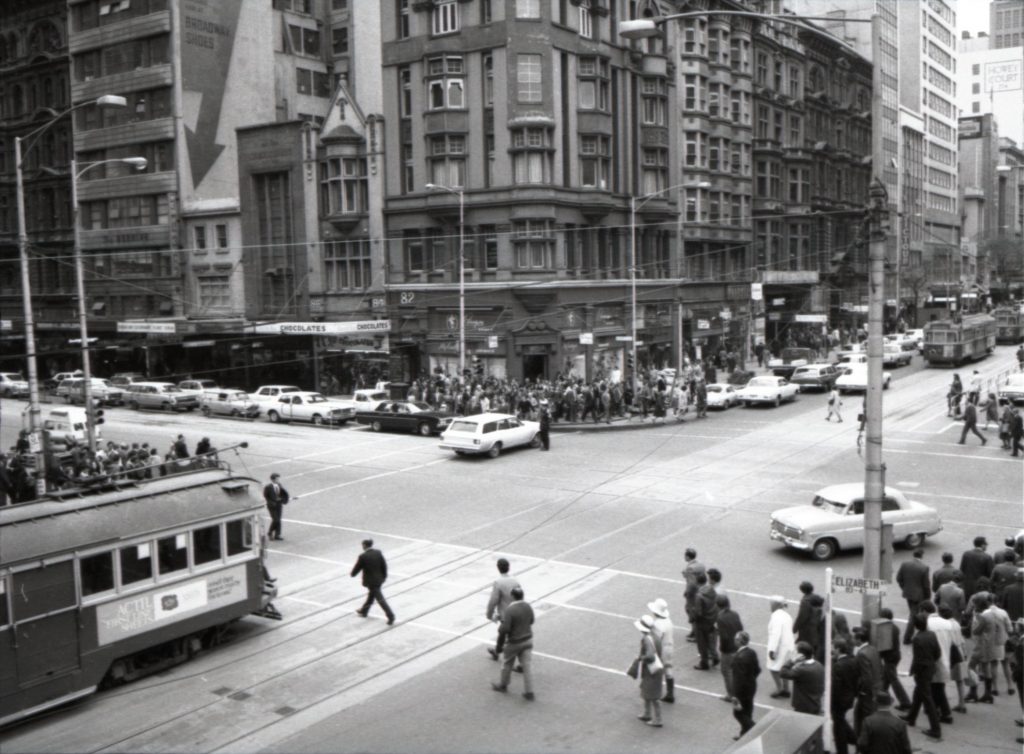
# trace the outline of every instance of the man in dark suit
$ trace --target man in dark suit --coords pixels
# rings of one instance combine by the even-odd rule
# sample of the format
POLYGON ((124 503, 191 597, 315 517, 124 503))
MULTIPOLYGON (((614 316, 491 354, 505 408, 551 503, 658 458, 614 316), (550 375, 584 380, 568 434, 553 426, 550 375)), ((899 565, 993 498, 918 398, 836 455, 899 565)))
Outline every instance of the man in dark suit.
POLYGON ((363 551, 359 556, 351 572, 351 578, 362 572, 362 585, 368 589, 367 597, 361 609, 357 610, 357 614, 366 618, 369 610, 375 599, 387 616, 387 625, 393 625, 396 617, 382 594, 381 588, 387 577, 387 566, 386 561, 382 553, 373 547, 373 539, 367 539, 362 542, 363 551))
POLYGON ((941 740, 940 718, 931 687, 937 664, 941 661, 941 648, 935 633, 927 629, 927 615, 922 613, 913 617, 917 633, 912 640, 913 652, 910 673, 914 680, 915 684, 911 708, 907 715, 900 718, 912 726, 915 725, 918 713, 923 705, 931 727, 922 733, 936 740, 941 740))
POLYGON ((866 718, 857 742, 858 751, 862 754, 911 754, 912 750, 906 723, 893 715, 891 711, 892 700, 888 693, 880 692, 876 698, 877 711, 866 718))
POLYGON ((878 626, 879 636, 878 645, 890 648, 878 651, 883 664, 882 691, 888 692, 891 687, 899 703, 896 709, 900 711, 909 710, 911 702, 899 678, 898 667, 902 657, 900 647, 900 630, 893 622, 893 614, 890 608, 884 607, 879 610, 879 617, 885 622, 879 622, 878 626))
POLYGON ((883 664, 878 650, 870 643, 867 631, 859 626, 855 626, 851 631, 854 647, 854 656, 857 662, 858 670, 858 679, 857 696, 854 709, 854 729, 858 736, 863 720, 875 711, 875 698, 878 692, 883 691, 882 686, 884 674, 883 664))
POLYGON ((744 629, 740 616, 733 610, 728 595, 721 594, 716 596, 716 605, 718 609, 716 621, 722 675, 725 687, 725 694, 722 699, 730 702, 734 700, 732 677, 732 665, 738 648, 735 642, 736 635, 744 629))
POLYGON ((943 584, 953 580, 953 576, 957 569, 954 567, 954 557, 952 553, 946 552, 941 556, 943 565, 934 572, 932 576, 932 592, 936 593, 943 584))
POLYGON ((268 539, 275 540, 284 540, 281 535, 282 527, 281 523, 282 507, 290 501, 289 493, 279 482, 280 475, 274 472, 270 477, 270 482, 263 488, 263 494, 268 511, 271 517, 271 525, 268 530, 268 539))
POLYGON ((977 430, 977 412, 976 403, 969 401, 964 409, 963 418, 963 428, 959 444, 965 444, 966 438, 969 431, 978 436, 983 446, 987 443, 987 439, 977 430))
POLYGON ((1015 552, 1011 549, 1007 549, 1002 552, 1002 561, 995 564, 990 577, 991 581, 992 591, 996 594, 997 602, 1001 603, 1002 599, 1003 593, 1008 586, 1015 581, 1018 568, 1015 562, 1015 552))
POLYGON ((857 661, 852 655, 848 642, 842 637, 834 641, 835 659, 832 665, 832 691, 830 708, 833 721, 833 733, 836 746, 836 754, 848 754, 849 744, 857 739, 846 717, 854 704, 859 686, 860 671, 857 661))
POLYGON ((735 639, 737 650, 732 662, 732 688, 734 711, 734 716, 741 726, 740 733, 735 739, 739 738, 754 726, 753 717, 753 702, 757 687, 757 678, 761 670, 756 652, 749 646, 750 638, 748 632, 741 631, 736 634, 735 639))
POLYGON ((796 646, 797 657, 785 663, 780 672, 781 676, 792 681, 792 706, 794 711, 817 715, 822 713, 822 700, 825 684, 824 666, 814 659, 813 647, 808 642, 798 642, 796 646))
POLYGON ((902 590, 902 594, 908 605, 909 615, 903 643, 909 645, 913 635, 913 618, 916 613, 921 602, 931 597, 931 587, 929 575, 930 569, 923 561, 924 552, 922 548, 914 551, 912 560, 903 562, 898 569, 896 580, 902 590))
POLYGON ((817 615, 812 603, 814 587, 811 582, 805 581, 799 585, 802 596, 793 625, 793 632, 797 641, 806 641, 813 646, 818 646, 817 636, 820 614, 817 615))
MULTIPOLYGON (((511 592, 515 588, 522 588, 518 580, 509 574, 510 567, 509 560, 500 557, 496 564, 500 575, 493 584, 486 611, 487 620, 500 624, 505 610, 512 602, 511 592)), ((504 635, 499 631, 496 647, 487 649, 493 660, 497 661, 504 648, 504 635)))
POLYGON ((990 577, 994 567, 993 558, 987 552, 987 539, 983 536, 978 536, 973 541, 974 549, 964 552, 962 556, 959 570, 963 573, 963 588, 968 602, 977 590, 976 584, 978 579, 982 577, 990 577))

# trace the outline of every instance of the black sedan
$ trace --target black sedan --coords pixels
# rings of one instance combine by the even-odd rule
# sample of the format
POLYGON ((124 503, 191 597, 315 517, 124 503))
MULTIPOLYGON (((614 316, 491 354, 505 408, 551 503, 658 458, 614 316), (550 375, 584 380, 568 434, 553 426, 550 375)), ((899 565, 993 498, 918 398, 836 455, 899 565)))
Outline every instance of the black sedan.
POLYGON ((376 432, 385 431, 409 432, 427 436, 438 434, 446 428, 453 415, 448 413, 435 410, 427 403, 411 401, 381 401, 370 411, 360 411, 355 414, 355 422, 366 425, 376 432))

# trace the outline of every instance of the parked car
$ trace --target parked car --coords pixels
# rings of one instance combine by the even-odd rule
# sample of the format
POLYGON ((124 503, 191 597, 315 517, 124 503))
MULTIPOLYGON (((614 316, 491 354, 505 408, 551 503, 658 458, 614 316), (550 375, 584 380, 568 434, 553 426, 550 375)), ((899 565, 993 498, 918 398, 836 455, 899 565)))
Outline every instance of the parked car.
POLYGON ((835 366, 839 368, 841 373, 842 369, 849 365, 862 364, 867 364, 868 361, 867 352, 850 352, 838 356, 835 362, 835 366))
POLYGON ((59 372, 43 382, 43 388, 46 392, 53 393, 59 385, 64 380, 82 376, 83 374, 82 370, 76 370, 72 372, 59 372))
POLYGON ((211 390, 216 390, 220 389, 216 382, 211 379, 191 379, 178 382, 178 387, 185 391, 195 391, 201 394, 206 391, 211 390))
POLYGON ((1003 384, 998 387, 998 394, 1000 400, 1008 401, 1014 404, 1024 404, 1024 373, 1017 373, 1009 376, 1003 384))
POLYGON ((138 382, 130 384, 125 393, 125 401, 130 408, 137 409, 141 408, 174 411, 192 411, 199 406, 198 397, 194 394, 182 392, 175 384, 167 382, 138 382))
POLYGON ((711 383, 706 386, 707 398, 707 406, 710 408, 727 409, 740 403, 736 388, 733 385, 724 383, 711 383))
POLYGON ((353 409, 325 397, 320 393, 305 391, 290 391, 280 395, 276 402, 267 404, 267 418, 272 422, 307 421, 317 425, 327 424, 342 425, 354 417, 355 413, 353 409))
POLYGON ((77 380, 82 378, 78 377, 69 377, 60 381, 54 390, 53 393, 56 397, 61 398, 65 401, 68 401, 68 397, 71 385, 77 380))
POLYGON ((390 397, 388 391, 375 388, 373 389, 361 389, 355 390, 352 396, 344 396, 332 399, 336 404, 352 408, 353 412, 368 410, 375 406, 382 401, 387 401, 390 397))
POLYGON ((768 366, 775 375, 789 379, 796 368, 815 362, 818 357, 817 353, 813 348, 783 348, 779 357, 768 359, 768 366))
POLYGON ((497 457, 503 450, 519 446, 540 447, 539 423, 519 419, 513 415, 494 413, 486 413, 463 417, 454 418, 441 435, 440 448, 454 451, 456 455, 469 454, 486 454, 492 458, 497 457))
MULTIPOLYGON (((864 363, 857 363, 844 366, 842 373, 836 381, 835 386, 842 395, 848 392, 866 392, 868 383, 868 365, 864 363)), ((891 381, 891 372, 882 372, 882 389, 888 389, 891 381)))
MULTIPOLYGON (((793 548, 808 552, 817 560, 827 560, 842 550, 863 547, 865 487, 863 483, 847 483, 829 486, 819 490, 811 504, 791 507, 773 512, 770 517, 770 538, 793 548)), ((921 503, 909 500, 900 490, 888 486, 883 489, 882 522, 893 526, 893 541, 903 543, 909 547, 919 547, 927 536, 931 536, 942 530, 941 520, 936 510, 921 503)))
POLYGON ((917 341, 914 335, 907 333, 895 333, 885 336, 885 344, 894 344, 898 346, 903 350, 912 352, 917 350, 917 341))
POLYGON ((923 348, 924 334, 924 330, 919 328, 920 329, 910 329, 905 332, 905 336, 914 340, 917 350, 919 351, 923 348))
POLYGON ((428 403, 410 401, 382 401, 369 410, 357 411, 354 419, 359 424, 368 426, 375 432, 386 431, 409 432, 427 436, 439 433, 447 426, 453 415, 448 412, 435 411, 428 403))
POLYGON ((759 403, 772 404, 778 406, 784 401, 790 401, 795 400, 798 390, 796 386, 783 377, 762 375, 754 378, 738 391, 738 398, 748 407, 759 403))
MULTIPOLYGON (((124 401, 124 391, 110 384, 108 380, 97 378, 90 378, 90 390, 94 405, 122 405, 124 401)), ((66 389, 67 389, 66 399, 69 404, 85 403, 85 378, 74 378, 67 381, 66 389)))
POLYGON ((142 373, 136 372, 122 372, 113 374, 109 379, 110 384, 114 386, 126 389, 133 384, 148 381, 148 377, 142 373))
POLYGON ((300 387, 292 385, 266 385, 258 388, 255 392, 250 394, 250 397, 258 403, 277 403, 278 399, 286 393, 290 393, 303 392, 300 387))
POLYGON ((866 343, 855 342, 841 345, 836 352, 836 357, 839 361, 843 361, 843 357, 853 355, 861 355, 866 359, 867 351, 867 347, 866 343))
POLYGON ((830 390, 840 375, 840 370, 834 365, 827 363, 817 363, 799 367, 795 370, 790 380, 791 383, 795 384, 800 392, 805 390, 816 389, 826 391, 830 390))
POLYGON ((253 400, 248 394, 241 390, 224 388, 215 388, 204 391, 200 398, 200 409, 205 416, 222 415, 237 417, 254 418, 258 417, 261 411, 261 404, 253 400))
POLYGON ((29 395, 29 385, 27 381, 20 373, 8 372, 2 372, 0 375, 0 395, 7 397, 25 397, 29 395))
POLYGON ((883 344, 883 366, 898 367, 910 365, 912 358, 912 351, 904 349, 901 344, 892 342, 883 344))

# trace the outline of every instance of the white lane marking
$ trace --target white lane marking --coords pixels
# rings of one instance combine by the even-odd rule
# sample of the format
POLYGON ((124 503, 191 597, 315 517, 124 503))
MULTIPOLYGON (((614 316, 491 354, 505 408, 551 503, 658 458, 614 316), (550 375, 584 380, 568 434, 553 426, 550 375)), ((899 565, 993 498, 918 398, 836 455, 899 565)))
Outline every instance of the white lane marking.
POLYGON ((920 482, 900 481, 896 483, 898 487, 916 488, 920 486, 920 482))
MULTIPOLYGON (((307 521, 285 518, 284 521, 290 524, 309 526, 319 528, 324 528, 357 533, 363 533, 375 536, 384 537, 417 543, 429 543, 434 544, 431 540, 409 537, 382 532, 317 522, 307 521)), ((317 560, 311 556, 307 556, 280 550, 271 549, 267 551, 283 554, 295 555, 299 557, 307 558, 317 560)))
MULTIPOLYGON (((618 676, 624 676, 626 672, 622 669, 611 668, 548 653, 538 652, 534 649, 533 656, 573 665, 618 676)), ((476 643, 490 646, 494 640, 480 637, 465 635, 461 632, 415 621, 410 621, 407 625, 456 637, 476 643)), ((720 694, 675 683, 675 689, 699 695, 720 699, 720 694)), ((763 709, 775 709, 772 705, 755 702, 754 706, 763 709)))
POLYGON ((446 457, 425 463, 394 470, 383 472, 358 479, 349 481, 307 492, 302 493, 302 497, 306 497, 358 484, 412 471, 429 467, 437 464, 449 462, 451 459, 446 457))
POLYGON ((307 555, 269 548, 265 551, 277 555, 284 555, 316 562, 340 566, 345 565, 339 561, 338 561, 307 555))
POLYGON ((920 427, 924 426, 929 423, 933 422, 937 418, 941 418, 949 415, 940 413, 938 414, 931 415, 926 419, 919 423, 914 425, 907 430, 911 432, 917 431, 920 427))
POLYGON ((977 527, 981 525, 991 528, 1003 529, 1009 531, 1017 531, 1021 528, 1018 526, 1010 526, 994 524, 990 523, 980 524, 976 521, 962 521, 950 519, 943 519, 943 523, 955 524, 973 527, 977 527))
POLYGON ((952 423, 948 424, 938 431, 934 432, 934 434, 942 434, 949 430, 949 429, 954 428, 960 426, 956 421, 952 423))
POLYGON ((990 457, 971 455, 966 455, 959 453, 942 453, 923 451, 900 450, 889 448, 886 452, 892 453, 907 454, 911 453, 918 455, 954 458, 973 461, 981 461, 1011 463, 1019 464, 1020 462, 1012 458, 990 457))
POLYGON ((333 606, 331 605, 288 595, 280 595, 280 599, 288 600, 312 606, 320 608, 329 608, 333 606))
POLYGON ((919 496, 976 502, 1019 505, 1021 500, 1005 500, 972 496, 949 495, 949 494, 925 492, 921 491, 917 491, 913 494, 919 496))

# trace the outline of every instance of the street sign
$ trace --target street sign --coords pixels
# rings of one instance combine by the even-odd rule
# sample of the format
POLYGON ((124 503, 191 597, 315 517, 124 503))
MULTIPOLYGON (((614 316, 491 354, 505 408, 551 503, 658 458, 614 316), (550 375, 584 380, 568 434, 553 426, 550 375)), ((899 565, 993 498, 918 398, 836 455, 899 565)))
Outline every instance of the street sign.
POLYGON ((763 300, 763 283, 751 283, 751 299, 755 301, 763 300))
POLYGON ((630 342, 633 340, 632 336, 628 335, 620 335, 615 337, 615 341, 630 342))
POLYGON ((488 349, 496 349, 498 346, 498 336, 488 336, 488 349))
POLYGON ((593 339, 594 337, 592 332, 588 333, 582 333, 582 331, 579 335, 579 341, 580 345, 593 345, 594 340, 593 339))
POLYGON ((832 590, 835 592, 856 593, 883 596, 887 593, 889 583, 876 579, 869 579, 858 577, 852 577, 837 575, 832 576, 832 590))

